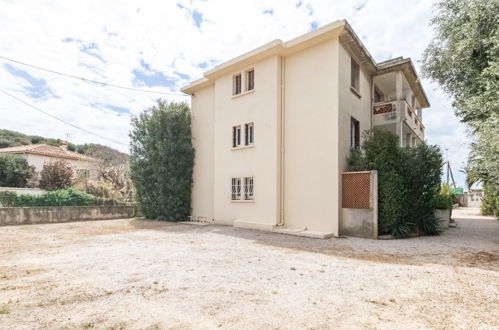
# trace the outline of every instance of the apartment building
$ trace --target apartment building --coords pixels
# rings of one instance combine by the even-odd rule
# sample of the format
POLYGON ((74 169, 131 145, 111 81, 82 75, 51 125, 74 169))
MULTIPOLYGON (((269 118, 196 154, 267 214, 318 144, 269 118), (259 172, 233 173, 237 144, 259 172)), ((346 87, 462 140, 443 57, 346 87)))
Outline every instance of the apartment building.
POLYGON ((390 131, 399 136, 401 145, 412 146, 424 140, 424 127, 422 123, 422 109, 430 106, 411 60, 402 58, 376 63, 347 22, 342 19, 289 41, 275 40, 220 65, 204 73, 203 77, 184 87, 182 91, 191 95, 193 142, 196 149, 192 198, 192 218, 197 219, 214 219, 214 223, 266 230, 286 228, 341 235, 341 174, 347 169, 346 159, 351 148, 360 147, 362 131, 376 127, 390 131))

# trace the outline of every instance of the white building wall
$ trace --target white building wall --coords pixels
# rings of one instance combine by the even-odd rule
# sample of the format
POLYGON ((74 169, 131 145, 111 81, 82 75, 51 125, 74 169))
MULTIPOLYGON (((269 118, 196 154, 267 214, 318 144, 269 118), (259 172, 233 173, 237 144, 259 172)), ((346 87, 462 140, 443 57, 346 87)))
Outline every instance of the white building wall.
POLYGON ((193 145, 195 149, 195 155, 193 173, 192 202, 192 209, 191 214, 194 219, 201 218, 207 220, 213 219, 214 215, 213 205, 214 199, 214 96, 214 86, 212 85, 196 92, 192 99, 192 111, 191 122, 193 141, 193 145))
MULTIPOLYGON (((341 183, 342 172, 347 171, 347 157, 349 156, 351 145, 351 119, 352 117, 359 121, 361 138, 360 139, 361 145, 363 133, 371 128, 372 119, 371 100, 371 76, 364 65, 360 65, 359 95, 352 91, 350 87, 351 83, 351 54, 340 42, 339 53, 339 84, 338 88, 339 94, 339 109, 338 134, 339 138, 338 147, 338 156, 339 166, 336 174, 338 179, 338 188, 341 192, 341 183)), ((338 196, 338 219, 342 217, 341 207, 342 206, 341 193, 338 196)), ((357 63, 361 62, 356 59, 357 63)))
POLYGON ((327 41, 285 58, 285 106, 284 127, 285 132, 284 181, 284 210, 285 226, 291 228, 338 233, 338 173, 338 43, 338 39, 327 41))
POLYGON ((272 56, 232 73, 216 79, 215 83, 214 122, 214 218, 216 223, 232 225, 236 221, 240 223, 246 223, 255 227, 270 229, 276 223, 278 186, 276 178, 278 169, 277 148, 277 119, 278 97, 277 83, 279 68, 279 56, 272 56), (254 177, 254 201, 231 201, 231 177, 254 177), (241 125, 244 133, 244 123, 254 123, 254 146, 237 149, 232 149, 232 126, 241 125), (236 96, 231 95, 233 88, 232 83, 234 74, 244 72, 250 68, 254 68, 255 82, 254 91, 236 96))
POLYGON ((24 154, 20 156, 25 158, 30 166, 34 166, 37 172, 42 172, 44 164, 61 160, 65 161, 70 164, 72 168, 75 175, 77 174, 77 169, 84 169, 90 171, 90 178, 95 179, 96 177, 96 172, 91 162, 82 160, 78 160, 62 158, 33 154, 24 154))

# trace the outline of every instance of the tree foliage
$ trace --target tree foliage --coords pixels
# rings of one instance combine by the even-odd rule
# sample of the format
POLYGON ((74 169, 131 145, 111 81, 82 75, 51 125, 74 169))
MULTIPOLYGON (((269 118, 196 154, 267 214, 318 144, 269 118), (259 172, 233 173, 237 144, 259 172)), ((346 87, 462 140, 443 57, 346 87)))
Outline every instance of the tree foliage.
POLYGON ((97 174, 98 182, 87 183, 85 188, 95 192, 108 190, 107 194, 113 195, 113 199, 125 202, 129 202, 133 200, 133 185, 130 178, 129 159, 128 155, 109 147, 98 144, 86 144, 77 146, 77 151, 96 159, 92 164, 93 169, 97 174))
POLYGON ((499 0, 444 0, 437 3, 438 14, 432 20, 436 35, 425 51, 423 57, 423 71, 425 75, 438 82, 449 95, 453 96, 456 114, 475 129, 480 129, 480 123, 498 114, 499 100, 499 0))
POLYGON ((95 197, 89 194, 70 188, 68 189, 64 189, 49 191, 39 195, 29 195, 25 194, 17 195, 12 206, 21 207, 53 206, 87 206, 96 205, 97 201, 95 197))
POLYGON ((18 132, 4 129, 0 129, 0 148, 8 147, 12 147, 25 145, 36 144, 40 144, 42 143, 55 146, 59 146, 62 141, 58 139, 49 138, 45 138, 40 136, 32 135, 28 135, 18 132))
POLYGON ((443 162, 440 150, 435 146, 429 146, 424 143, 412 148, 400 148, 398 137, 387 131, 375 130, 365 134, 361 149, 352 149, 348 162, 350 170, 354 171, 371 170, 378 170, 378 204, 379 234, 388 234, 398 237, 405 237, 411 232, 430 235, 438 234, 438 221, 434 216, 435 198, 440 187, 443 162))
POLYGON ((495 195, 499 190, 499 5, 499 0, 441 0, 436 4, 437 14, 431 22, 435 28, 435 36, 425 51, 423 58, 423 73, 428 77, 439 83, 454 100, 453 104, 457 116, 469 126, 472 137, 471 151, 467 165, 466 172, 470 174, 469 183, 478 179, 487 187, 487 193, 495 195))
POLYGON ((9 187, 26 187, 32 178, 34 178, 36 175, 34 167, 28 165, 27 161, 21 156, 8 154, 3 154, 5 155, 0 155, 0 186, 9 187))
POLYGON ((73 183, 73 179, 74 171, 69 163, 63 160, 59 160, 57 161, 44 164, 42 171, 40 173, 40 180, 39 184, 40 188, 48 190, 55 190, 64 189, 70 187, 73 183))
POLYGON ((136 190, 138 203, 145 216, 152 219, 175 221, 183 219, 190 215, 191 207, 191 195, 194 154, 191 138, 191 124, 190 109, 186 103, 169 103, 159 99, 156 105, 142 112, 139 116, 132 119, 132 129, 130 133, 131 142, 130 151, 130 161, 131 177, 136 190))

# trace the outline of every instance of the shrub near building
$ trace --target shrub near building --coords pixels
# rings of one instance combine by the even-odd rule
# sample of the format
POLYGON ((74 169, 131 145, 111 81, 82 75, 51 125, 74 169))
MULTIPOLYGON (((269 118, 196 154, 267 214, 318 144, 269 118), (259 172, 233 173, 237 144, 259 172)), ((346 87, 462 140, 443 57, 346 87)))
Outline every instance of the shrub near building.
POLYGON ((5 154, 0 156, 0 187, 26 187, 29 182, 32 178, 36 176, 34 167, 28 165, 27 161, 20 156, 16 155, 5 154))
POLYGON ((191 139, 191 122, 190 109, 186 103, 168 103, 159 99, 158 104, 143 112, 137 117, 132 119, 132 130, 130 134, 131 142, 130 167, 132 180, 136 189, 137 201, 143 214, 148 218, 153 219, 172 221, 183 220, 189 216, 191 211, 191 198, 192 176, 194 161, 194 151, 191 139))
POLYGON ((348 160, 350 171, 378 170, 378 211, 379 231, 380 235, 388 234, 397 237, 406 237, 411 232, 419 234, 432 235, 438 234, 438 220, 434 215, 434 209, 435 199, 440 187, 443 162, 440 150, 435 146, 429 146, 424 143, 412 148, 403 148, 399 146, 399 138, 389 132, 376 130, 365 134, 362 149, 353 149, 348 160))
POLYGON ((70 164, 62 159, 57 161, 44 164, 43 168, 40 174, 40 180, 39 187, 46 190, 53 190, 64 189, 72 186, 73 182, 73 177, 74 173, 72 168, 70 164))

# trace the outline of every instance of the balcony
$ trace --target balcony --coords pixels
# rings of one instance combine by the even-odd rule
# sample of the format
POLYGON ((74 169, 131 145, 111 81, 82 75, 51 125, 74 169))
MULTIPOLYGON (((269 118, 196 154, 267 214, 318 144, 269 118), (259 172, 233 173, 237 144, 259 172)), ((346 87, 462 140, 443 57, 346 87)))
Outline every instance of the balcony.
MULTIPOLYGON (((395 134, 404 138, 406 135, 411 133, 421 141, 424 141, 424 126, 417 114, 406 100, 402 100, 400 101, 396 101, 378 102, 373 104, 373 126, 390 131, 395 134), (402 123, 401 127, 402 131, 398 131, 397 126, 400 121, 402 123)), ((404 144, 412 145, 412 142, 409 141, 404 144)))

